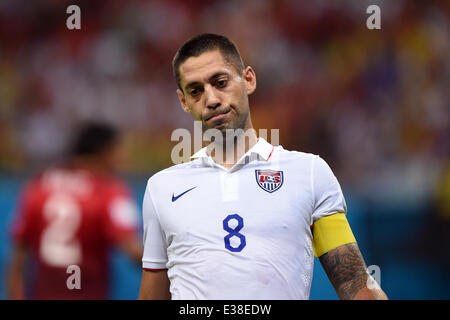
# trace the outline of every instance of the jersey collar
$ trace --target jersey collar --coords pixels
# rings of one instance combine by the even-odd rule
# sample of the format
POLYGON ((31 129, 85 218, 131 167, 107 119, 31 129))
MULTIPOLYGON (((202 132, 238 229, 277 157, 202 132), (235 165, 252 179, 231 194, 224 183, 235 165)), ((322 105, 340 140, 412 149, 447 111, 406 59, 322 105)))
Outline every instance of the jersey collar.
POLYGON ((268 142, 264 139, 265 138, 259 137, 257 143, 247 152, 251 154, 256 154, 260 156, 263 160, 269 161, 270 157, 271 157, 275 147, 268 142))
MULTIPOLYGON (((265 161, 269 161, 270 157, 271 157, 274 150, 274 146, 269 143, 263 138, 259 137, 256 144, 249 150, 241 158, 235 165, 241 164, 247 160, 245 159, 252 159, 251 155, 259 156, 258 159, 261 158, 265 160, 265 161)), ((213 159, 206 153, 206 147, 200 150, 190 157, 192 159, 213 159)))

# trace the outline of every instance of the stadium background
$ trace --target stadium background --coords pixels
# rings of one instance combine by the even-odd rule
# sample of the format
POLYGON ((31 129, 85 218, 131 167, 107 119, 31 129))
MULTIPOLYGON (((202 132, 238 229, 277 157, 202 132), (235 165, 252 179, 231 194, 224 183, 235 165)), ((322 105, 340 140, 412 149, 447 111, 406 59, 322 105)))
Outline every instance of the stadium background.
MULTIPOLYGON (((367 264, 380 266, 381 284, 390 299, 450 299, 450 200, 449 125, 450 87, 449 32, 450 1, 287 1, 176 1, 52 1, 1 0, 0 8, 0 298, 4 298, 4 276, 10 250, 8 230, 20 189, 28 177, 47 165, 61 159, 74 127, 85 120, 107 120, 124 130, 127 159, 122 175, 135 191, 137 203, 141 204, 147 178, 157 171, 171 165, 170 152, 175 143, 170 141, 171 132, 176 128, 192 129, 192 118, 181 111, 175 92, 176 86, 171 74, 171 60, 177 48, 189 37, 200 32, 213 32, 227 35, 237 43, 246 64, 253 66, 258 78, 258 89, 250 99, 253 122, 256 128, 280 128, 280 142, 284 147, 319 154, 329 163, 341 183, 349 210, 348 217, 367 264), (81 7, 81 30, 66 29, 66 7, 75 3, 81 7), (376 3, 381 9, 382 30, 368 30, 366 7, 376 3)), ((115 252, 111 256, 112 274, 111 299, 136 299, 141 272, 119 253, 115 252)), ((317 259, 311 294, 311 299, 337 299, 317 259)))

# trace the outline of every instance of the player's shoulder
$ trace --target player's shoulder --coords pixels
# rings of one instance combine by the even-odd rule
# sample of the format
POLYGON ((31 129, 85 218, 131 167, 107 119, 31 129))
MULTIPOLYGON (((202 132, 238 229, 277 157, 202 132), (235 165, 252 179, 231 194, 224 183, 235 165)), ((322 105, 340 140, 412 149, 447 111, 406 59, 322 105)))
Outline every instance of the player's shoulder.
POLYGON ((48 180, 50 180, 49 177, 53 177, 58 170, 60 170, 60 166, 53 165, 43 169, 35 173, 30 177, 26 183, 24 188, 27 189, 35 191, 39 191, 45 189, 47 189, 48 180))
POLYGON ((331 167, 325 159, 321 156, 317 154, 299 151, 293 150, 286 150, 281 146, 277 146, 279 158, 278 161, 282 163, 288 167, 294 168, 297 170, 314 175, 318 172, 332 172, 331 167))
POLYGON ((35 179, 42 189, 52 192, 62 192, 77 195, 84 197, 95 196, 95 197, 106 196, 113 194, 121 193, 125 194, 129 193, 129 188, 125 181, 114 174, 105 171, 95 170, 75 166, 70 164, 62 164, 51 166, 42 171, 35 179))
POLYGON ((119 197, 132 197, 133 192, 129 184, 126 179, 114 173, 106 173, 90 172, 86 172, 89 176, 92 186, 93 193, 99 195, 103 196, 105 200, 112 199, 119 197))
POLYGON ((310 164, 318 159, 321 159, 319 155, 311 153, 295 150, 289 150, 284 148, 280 145, 275 147, 276 153, 279 156, 280 160, 286 160, 291 161, 297 163, 310 163, 310 164))
POLYGON ((38 172, 33 175, 27 179, 22 187, 20 192, 21 194, 22 201, 33 201, 37 199, 40 199, 43 195, 45 193, 41 183, 42 177, 43 172, 38 172))
POLYGON ((184 163, 176 164, 172 166, 157 172, 152 175, 148 180, 147 185, 150 186, 156 186, 160 184, 165 184, 172 179, 174 179, 178 177, 181 173, 187 171, 185 170, 193 169, 197 167, 195 163, 195 161, 190 161, 184 163))

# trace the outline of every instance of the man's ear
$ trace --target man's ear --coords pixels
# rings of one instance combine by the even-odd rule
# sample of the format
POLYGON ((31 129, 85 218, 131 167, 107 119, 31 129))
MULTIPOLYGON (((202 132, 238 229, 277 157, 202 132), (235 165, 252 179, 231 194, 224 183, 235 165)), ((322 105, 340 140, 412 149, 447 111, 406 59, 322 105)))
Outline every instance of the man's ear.
POLYGON ((246 86, 246 90, 248 95, 252 94, 255 91, 256 87, 256 75, 253 69, 249 66, 248 66, 244 69, 243 74, 243 78, 245 82, 246 86))
POLYGON ((177 94, 181 105, 183 110, 187 113, 190 113, 189 107, 187 106, 185 97, 183 93, 180 89, 177 89, 177 94))

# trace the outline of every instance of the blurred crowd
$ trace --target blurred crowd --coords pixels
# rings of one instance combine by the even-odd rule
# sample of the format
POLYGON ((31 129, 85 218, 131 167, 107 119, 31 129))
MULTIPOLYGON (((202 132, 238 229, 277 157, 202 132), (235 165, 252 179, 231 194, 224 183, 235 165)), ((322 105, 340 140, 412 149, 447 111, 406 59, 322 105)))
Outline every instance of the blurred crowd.
POLYGON ((0 170, 17 171, 38 169, 62 157, 74 127, 84 120, 107 120, 124 130, 127 154, 126 171, 145 175, 171 165, 170 150, 176 143, 169 140, 174 128, 193 128, 192 119, 180 109, 171 68, 171 61, 178 47, 191 36, 204 32, 222 33, 236 42, 247 65, 254 66, 259 86, 250 101, 253 122, 256 128, 280 128, 280 142, 284 147, 319 154, 329 162, 342 184, 385 200, 419 202, 434 195, 437 185, 450 185, 449 176, 441 174, 449 168, 449 150, 450 62, 449 58, 450 3, 445 1, 307 1, 285 0, 232 1, 182 0, 152 1, 140 0, 112 1, 1 0, 0 5, 0 170), (368 30, 366 7, 375 3, 381 8, 381 30, 368 30), (68 30, 66 7, 77 3, 81 9, 81 30, 68 30))

